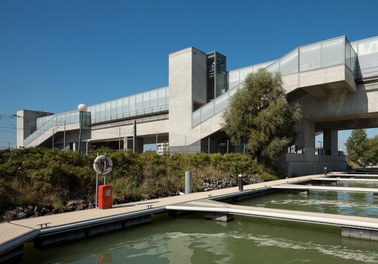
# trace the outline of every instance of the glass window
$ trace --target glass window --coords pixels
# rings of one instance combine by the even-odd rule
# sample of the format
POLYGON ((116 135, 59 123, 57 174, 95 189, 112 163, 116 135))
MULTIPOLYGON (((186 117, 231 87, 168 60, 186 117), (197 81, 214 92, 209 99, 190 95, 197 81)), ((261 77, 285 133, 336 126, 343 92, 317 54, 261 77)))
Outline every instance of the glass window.
POLYGON ((103 104, 100 104, 100 121, 104 121, 105 119, 106 112, 105 109, 105 103, 101 103, 103 104))
POLYGON ((377 53, 378 51, 378 38, 376 38, 371 40, 360 42, 358 42, 358 54, 359 56, 368 54, 377 53))
POLYGON ((122 117, 123 115, 123 109, 122 98, 116 100, 116 104, 117 108, 116 109, 116 114, 119 116, 117 117, 122 117))
POLYGON ((231 89, 238 85, 240 82, 239 75, 239 71, 237 70, 233 71, 230 71, 229 74, 229 89, 231 89))
POLYGON ((116 118, 117 113, 116 109, 117 111, 117 105, 116 100, 114 100, 110 102, 110 113, 111 119, 116 118))
POLYGON ((229 94, 227 93, 224 94, 215 99, 215 114, 216 114, 222 111, 226 108, 227 108, 228 104, 228 98, 229 94))
POLYGON ((158 92, 158 106, 165 106, 166 104, 166 93, 167 89, 163 88, 164 89, 159 89, 158 92))
POLYGON ((309 46, 300 48, 300 71, 306 71, 320 68, 321 66, 321 45, 319 44, 309 46))
POLYGON ((240 71, 240 80, 241 82, 244 81, 249 73, 253 72, 253 68, 251 67, 241 70, 240 71))
POLYGON ((345 39, 343 36, 342 38, 338 38, 333 40, 327 41, 322 43, 322 67, 326 67, 336 65, 344 64, 344 47, 345 39))
POLYGON ((352 49, 350 44, 351 43, 347 42, 345 48, 345 63, 350 70, 351 68, 351 49, 352 49))
POLYGON ((279 70, 279 61, 276 61, 276 62, 272 64, 268 67, 267 68, 268 71, 271 72, 278 72, 279 70))
POLYGON ((158 95, 157 96, 158 91, 156 90, 154 90, 150 92, 150 107, 152 108, 156 108, 156 107, 158 103, 157 99, 158 95))
POLYGON ((196 111, 192 113, 192 127, 194 127, 200 124, 201 120, 200 112, 201 113, 200 109, 199 108, 197 111, 196 109, 196 111))
POLYGON ((201 108, 200 107, 201 113, 201 122, 202 122, 208 119, 214 115, 214 99, 213 101, 205 105, 201 108))
POLYGON ((142 105, 143 98, 142 94, 137 94, 136 97, 136 111, 137 111, 141 110, 143 106, 142 105))
POLYGON ((280 60, 280 71, 282 75, 287 75, 295 73, 299 72, 298 71, 298 49, 295 50, 284 57, 280 60))
POLYGON ((123 98, 122 99, 122 109, 123 113, 125 113, 129 111, 129 97, 125 97, 123 98))
POLYGON ((351 54, 351 69, 354 74, 357 74, 357 55, 353 48, 352 47, 351 54))
POLYGON ((131 112, 135 112, 136 108, 135 107, 135 99, 136 99, 135 95, 131 96, 129 98, 129 111, 131 112))
POLYGON ((109 102, 105 102, 105 120, 109 120, 111 113, 111 103, 109 102))
POLYGON ((150 92, 146 92, 142 94, 143 98, 143 107, 141 108, 146 109, 150 108, 150 92))

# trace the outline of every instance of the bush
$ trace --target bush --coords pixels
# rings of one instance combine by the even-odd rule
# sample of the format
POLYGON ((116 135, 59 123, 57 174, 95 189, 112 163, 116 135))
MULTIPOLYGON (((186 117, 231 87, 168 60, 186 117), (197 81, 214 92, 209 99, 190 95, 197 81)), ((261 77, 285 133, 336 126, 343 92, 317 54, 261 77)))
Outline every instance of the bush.
MULTIPOLYGON (((113 161, 113 170, 107 177, 107 183, 113 185, 113 198, 118 201, 131 201, 175 195, 180 191, 184 191, 184 174, 187 169, 193 172, 193 191, 200 190, 205 179, 232 179, 236 182, 238 173, 246 175, 254 175, 266 180, 276 179, 274 170, 268 169, 263 165, 257 164, 249 155, 233 154, 208 154, 204 153, 190 154, 175 154, 171 156, 166 155, 160 156, 153 152, 134 154, 122 151, 106 151, 113 161)), ((89 201, 94 201, 95 193, 95 180, 96 174, 93 170, 92 165, 96 155, 92 154, 87 157, 74 152, 37 147, 33 148, 0 151, 0 210, 0 214, 19 206, 23 206, 44 204, 59 209, 64 208, 64 204, 69 200, 82 199, 89 201)))

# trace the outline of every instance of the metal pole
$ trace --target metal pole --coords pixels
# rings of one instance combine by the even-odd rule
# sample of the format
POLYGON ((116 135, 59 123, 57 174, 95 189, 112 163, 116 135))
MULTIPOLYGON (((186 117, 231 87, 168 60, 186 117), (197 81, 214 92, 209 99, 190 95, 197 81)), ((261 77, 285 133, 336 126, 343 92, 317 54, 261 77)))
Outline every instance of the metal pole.
POLYGON ((238 178, 239 191, 243 191, 243 176, 244 175, 240 174, 239 173, 238 178))
POLYGON ((133 153, 137 152, 136 151, 136 138, 137 134, 136 129, 136 120, 134 120, 134 125, 133 140, 133 153))
POLYGON ((55 144, 54 141, 54 127, 52 130, 52 147, 53 149, 55 144))
POLYGON ((119 127, 119 150, 121 150, 121 127, 119 127))
MULTIPOLYGON (((95 204, 95 208, 98 208, 98 183, 99 175, 97 171, 96 173, 96 191, 95 204)), ((98 152, 97 154, 97 158, 99 156, 98 152)))
POLYGON ((156 140, 155 138, 156 144, 156 153, 158 150, 158 135, 156 131, 156 140))
POLYGON ((66 120, 64 120, 64 127, 63 142, 63 146, 64 144, 63 149, 67 148, 66 147, 66 120))
POLYGON ((79 126, 80 124, 79 137, 78 148, 78 152, 80 155, 81 148, 82 132, 82 127, 83 125, 82 122, 83 124, 82 119, 82 113, 84 112, 80 111, 79 112, 79 124, 80 122, 79 126))
POLYGON ((185 171, 185 194, 188 194, 192 192, 192 175, 191 171, 185 171))
POLYGON ((210 148, 211 141, 209 136, 208 139, 208 153, 210 153, 211 147, 210 148))

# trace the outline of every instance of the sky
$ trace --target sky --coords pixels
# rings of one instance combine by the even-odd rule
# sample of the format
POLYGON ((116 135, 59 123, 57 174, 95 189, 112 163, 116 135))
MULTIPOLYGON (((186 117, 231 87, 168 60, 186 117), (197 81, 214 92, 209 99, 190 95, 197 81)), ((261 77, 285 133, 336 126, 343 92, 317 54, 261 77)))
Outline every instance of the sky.
MULTIPOLYGON (((378 36, 378 22, 377 17, 378 1, 372 0, 350 1, 296 1, 200 0, 185 1, 175 0, 137 0, 133 1, 121 0, 104 1, 96 0, 0 0, 0 90, 1 94, 0 117, 10 115, 21 109, 40 110, 56 113, 75 110, 80 103, 90 105, 156 88, 168 86, 168 57, 170 53, 191 46, 195 47, 205 52, 218 51, 227 56, 227 68, 230 70, 277 59, 299 46, 346 34, 350 41, 378 36)), ((369 136, 376 133, 368 130, 369 136)), ((338 139, 343 140, 343 134, 338 139)))

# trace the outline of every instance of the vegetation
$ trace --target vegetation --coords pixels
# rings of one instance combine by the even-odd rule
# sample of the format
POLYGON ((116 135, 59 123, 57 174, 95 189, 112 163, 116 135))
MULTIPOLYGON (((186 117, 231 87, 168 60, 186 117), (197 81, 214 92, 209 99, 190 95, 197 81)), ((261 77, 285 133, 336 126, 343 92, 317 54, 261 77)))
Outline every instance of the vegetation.
POLYGON ((365 166, 368 164, 372 164, 374 165, 378 163, 378 135, 372 138, 368 138, 365 129, 357 129, 353 130, 350 136, 347 140, 345 144, 348 155, 349 162, 356 164, 358 166, 365 166))
POLYGON ((257 73, 250 73, 246 78, 244 87, 236 92, 231 100, 230 107, 224 112, 224 130, 230 137, 234 144, 240 144, 240 142, 246 142, 246 147, 257 160, 271 160, 276 156, 287 146, 292 142, 295 137, 295 126, 301 117, 299 105, 292 107, 287 103, 285 91, 282 86, 282 81, 279 73, 273 74, 264 69, 260 69, 257 73))
MULTIPOLYGON (((233 154, 177 154, 170 156, 166 155, 160 156, 153 152, 134 154, 121 151, 113 152, 104 150, 99 153, 106 153, 113 159, 113 170, 107 178, 107 182, 113 186, 113 199, 121 201, 133 201, 175 195, 184 188, 184 170, 191 170, 193 175, 193 191, 201 191, 201 185, 205 179, 227 179, 232 178, 236 182, 237 174, 254 175, 265 180, 276 179, 274 171, 257 164, 249 155, 233 154)), ((19 206, 27 206, 46 205, 61 210, 68 201, 78 199, 94 202, 95 190, 95 173, 92 166, 96 154, 86 157, 70 151, 62 151, 37 147, 24 149, 0 151, 0 214, 19 206)))

